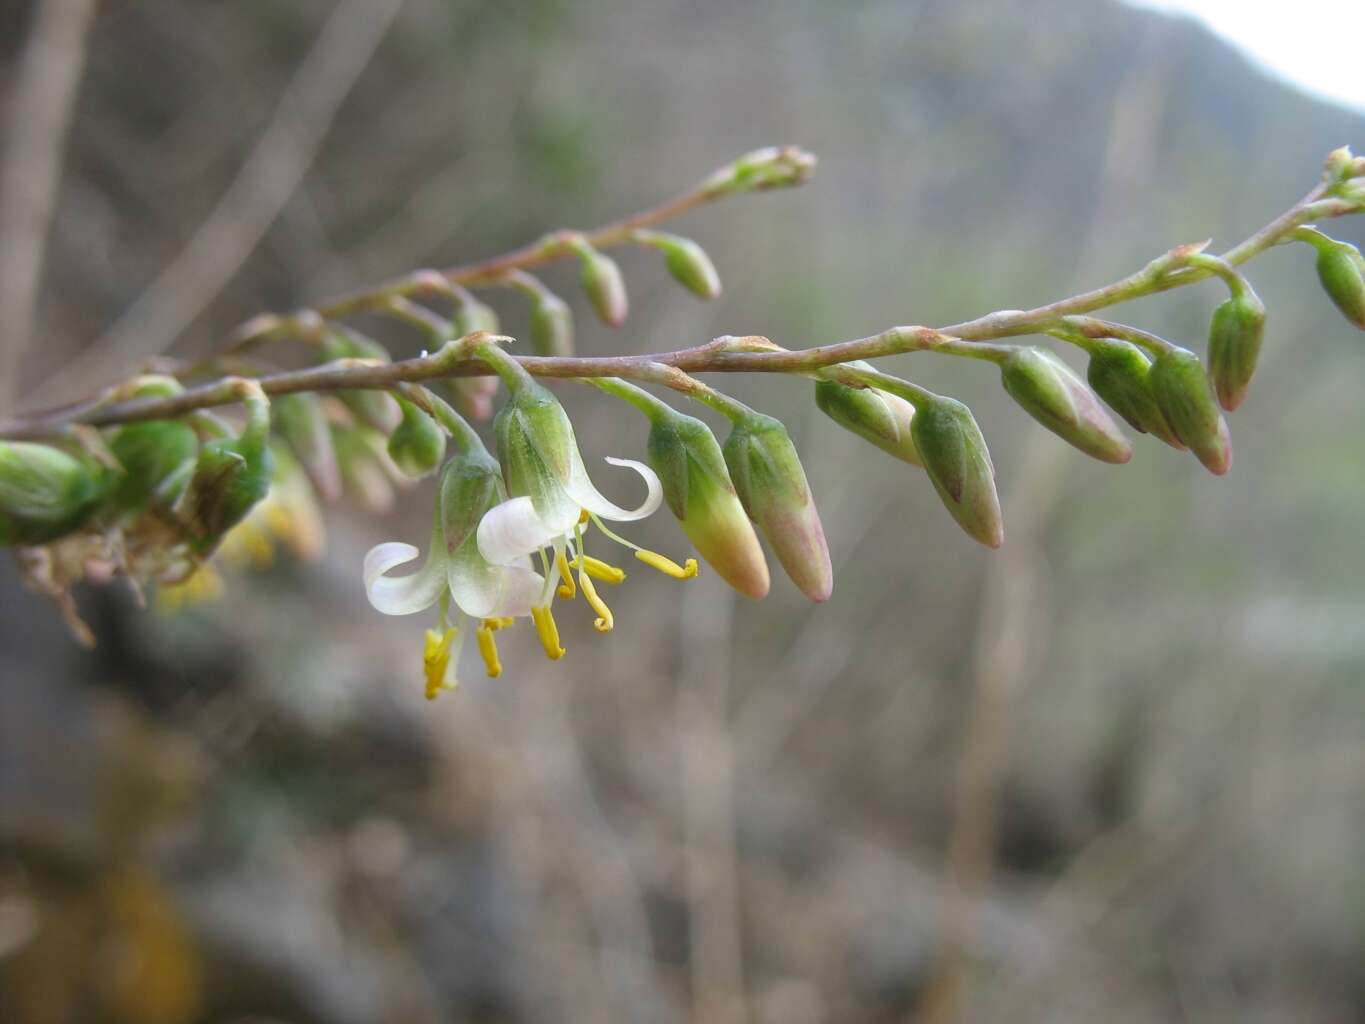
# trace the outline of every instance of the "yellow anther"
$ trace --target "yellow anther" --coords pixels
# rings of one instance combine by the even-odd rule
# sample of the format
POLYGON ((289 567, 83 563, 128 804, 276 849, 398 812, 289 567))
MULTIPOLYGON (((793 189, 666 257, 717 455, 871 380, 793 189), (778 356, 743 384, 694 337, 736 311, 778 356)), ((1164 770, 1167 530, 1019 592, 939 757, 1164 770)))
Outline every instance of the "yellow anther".
POLYGON ((669 558, 652 551, 642 549, 638 549, 634 552, 636 558, 655 569, 676 579, 683 580, 695 577, 698 573, 698 564, 695 558, 687 559, 685 565, 681 566, 669 558))
POLYGON ((615 585, 620 583, 626 578, 626 574, 623 570, 591 556, 578 556, 570 564, 572 568, 586 571, 588 575, 600 581, 615 585))
POLYGON ((557 626, 549 606, 533 607, 531 612, 534 624, 547 657, 551 660, 558 660, 563 657, 566 651, 560 644, 557 626))
POLYGON ((556 563, 561 576, 561 583, 558 589, 559 596, 567 600, 575 597, 576 592, 573 579, 565 553, 561 550, 556 552, 556 563))
POLYGON ((590 513, 586 508, 580 510, 580 515, 578 521, 578 526, 586 525, 590 520, 590 513))
POLYGON ((599 632, 608 632, 613 628, 614 618, 610 609, 598 595, 592 583, 591 579, 586 572, 580 572, 580 583, 585 599, 590 606, 599 616, 594 623, 594 628, 599 632))
POLYGON ((497 617, 482 620, 482 626, 495 632, 499 630, 511 627, 516 620, 512 617, 497 617))
POLYGON ((480 653, 486 666, 487 673, 490 678, 496 678, 500 676, 502 671, 494 635, 494 628, 489 625, 489 620, 485 620, 483 624, 477 631, 477 641, 480 653))
POLYGON ((457 629, 449 628, 441 632, 428 629, 425 634, 423 661, 426 684, 426 698, 433 701, 442 691, 455 688, 457 682, 452 675, 447 683, 451 658, 451 645, 457 634, 457 629))

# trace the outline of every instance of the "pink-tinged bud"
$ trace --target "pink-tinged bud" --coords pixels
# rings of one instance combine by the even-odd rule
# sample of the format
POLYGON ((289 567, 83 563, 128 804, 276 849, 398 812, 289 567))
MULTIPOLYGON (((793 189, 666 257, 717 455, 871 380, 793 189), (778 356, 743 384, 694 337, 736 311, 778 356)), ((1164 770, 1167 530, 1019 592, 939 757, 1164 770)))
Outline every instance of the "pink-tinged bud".
POLYGON ((318 395, 307 393, 277 397, 274 403, 274 418, 277 429, 289 445, 319 495, 327 501, 335 501, 340 497, 341 477, 332 441, 331 428, 318 395))
POLYGON ((492 418, 494 410, 493 400, 498 391, 499 381, 494 376, 455 377, 448 381, 449 393, 453 405, 464 418, 476 422, 485 422, 492 418))
POLYGON ((536 293, 531 314, 530 337, 532 348, 536 355, 550 357, 567 357, 574 355, 573 328, 573 319, 570 307, 560 297, 549 291, 541 290, 536 293))
POLYGON ((1078 449, 1101 461, 1117 464, 1127 463, 1132 455, 1131 446, 1093 393, 1073 370, 1051 351, 1035 347, 1027 347, 1014 350, 1001 364, 1003 387, 1019 405, 1041 424, 1078 449))
POLYGON ((1319 245, 1316 268, 1323 288, 1347 320, 1359 329, 1365 330, 1365 258, 1354 245, 1326 238, 1326 244, 1319 245))
MULTIPOLYGON (((814 384, 817 407, 839 425, 900 460, 916 466, 924 465, 913 441, 911 428, 914 415, 914 406, 898 396, 873 388, 856 388, 826 380, 819 380, 814 384)), ((852 367, 870 369, 865 363, 851 363, 852 367)))
POLYGON ((729 475, 721 449, 705 422, 670 410, 656 408, 651 411, 652 423, 648 441, 648 463, 660 478, 666 502, 699 553, 734 589, 757 600, 769 591, 770 577, 762 549, 729 475))
POLYGON ((619 327, 625 322, 628 309, 628 301, 624 281, 618 266, 611 258, 591 247, 585 242, 579 242, 576 247, 581 263, 580 282, 600 320, 612 327, 619 327))
POLYGON ((715 172, 702 186, 703 193, 709 196, 796 186, 807 182, 816 168, 816 159, 813 154, 794 146, 767 147, 750 152, 715 172))
POLYGON ((773 548, 789 577, 806 596, 814 601, 826 601, 832 593, 833 575, 826 540, 804 470, 782 422, 755 412, 737 421, 723 448, 723 456, 743 507, 773 548))
POLYGON ((1210 376, 1223 409, 1234 411, 1244 400, 1257 364, 1264 335, 1266 312, 1264 304, 1248 285, 1218 306, 1211 321, 1208 352, 1210 376))
POLYGON ((988 547, 997 548, 1003 543, 1003 524, 994 479, 994 470, 984 438, 968 407, 950 398, 935 396, 918 404, 912 426, 913 436, 927 473, 946 508, 967 534, 988 547))
POLYGON ((1217 475, 1224 475, 1230 467, 1232 456, 1230 436, 1210 382, 1197 356, 1186 349, 1172 348, 1157 357, 1150 374, 1152 390, 1166 420, 1179 438, 1209 471, 1217 475))
POLYGON ((1150 387, 1151 360, 1133 344, 1118 339, 1100 338, 1089 342, 1090 360, 1087 372, 1087 380, 1096 393, 1133 428, 1143 433, 1148 433, 1178 450, 1185 450, 1185 446, 1167 423, 1150 387))

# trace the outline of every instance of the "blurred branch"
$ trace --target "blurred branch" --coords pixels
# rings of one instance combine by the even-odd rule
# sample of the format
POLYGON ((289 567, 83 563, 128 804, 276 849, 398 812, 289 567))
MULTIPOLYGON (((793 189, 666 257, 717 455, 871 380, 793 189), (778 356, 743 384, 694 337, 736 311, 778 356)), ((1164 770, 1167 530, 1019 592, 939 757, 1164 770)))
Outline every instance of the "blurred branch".
POLYGON ((89 30, 94 18, 97 0, 41 0, 36 6, 33 30, 23 50, 12 100, 9 141, 0 175, 0 413, 7 410, 18 391, 20 363, 31 337, 48 236, 60 180, 65 142, 86 57, 89 30))
POLYGON ((187 245, 150 287, 85 351, 39 387, 39 394, 69 396, 74 381, 111 379, 130 366, 163 352, 232 278, 278 216, 313 163, 339 109, 385 35, 404 0, 343 0, 334 10, 283 95, 271 121, 233 183, 187 245))

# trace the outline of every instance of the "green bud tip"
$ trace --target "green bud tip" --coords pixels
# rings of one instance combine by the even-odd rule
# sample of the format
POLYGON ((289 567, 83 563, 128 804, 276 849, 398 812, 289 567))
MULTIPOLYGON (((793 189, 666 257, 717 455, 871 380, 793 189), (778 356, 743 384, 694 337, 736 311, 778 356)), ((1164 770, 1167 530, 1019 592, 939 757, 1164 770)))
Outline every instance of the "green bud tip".
POLYGON ((640 240, 662 251, 664 255, 667 268, 673 277, 691 292, 703 299, 716 299, 721 293, 721 283, 717 272, 710 258, 699 244, 689 239, 674 235, 657 232, 640 232, 636 235, 640 240))
POLYGON ((737 421, 723 448, 723 456, 743 507, 773 548, 789 577, 808 598, 821 603, 831 596, 834 578, 826 541, 808 481, 785 427, 778 420, 754 412, 737 421))
POLYGON ((1332 301, 1349 322, 1361 330, 1365 330, 1365 258, 1355 246, 1327 238, 1318 248, 1316 268, 1322 286, 1332 301))
POLYGON ((1144 352, 1131 343, 1116 339, 1092 339, 1088 344, 1090 359, 1087 371, 1087 380, 1093 390, 1117 413, 1137 431, 1149 434, 1182 452, 1186 448, 1168 424, 1152 392, 1149 380, 1151 361, 1144 352))
MULTIPOLYGON (((836 423, 896 458, 915 466, 922 466, 923 462, 915 446, 912 434, 914 407, 898 396, 873 388, 856 388, 827 380, 817 380, 815 384, 816 406, 836 423)), ((849 364, 862 369, 861 364, 849 364)))
POLYGON ((399 403, 403 417, 399 425, 391 435, 387 445, 387 450, 395 465, 408 477, 421 478, 435 471, 444 459, 446 444, 445 434, 431 416, 411 402, 400 399, 399 403))
POLYGON ((319 495, 328 501, 338 500, 341 490, 341 476, 332 439, 331 430, 323 404, 316 394, 303 393, 278 397, 274 404, 274 417, 279 431, 300 463, 319 495))
POLYGON ((1247 288, 1242 292, 1227 299, 1216 308, 1211 321, 1209 337, 1209 373, 1219 400, 1225 410, 1234 411, 1244 400, 1256 367, 1263 341, 1266 316, 1265 306, 1254 292, 1247 288))
POLYGON ((627 317, 628 301, 624 281, 616 261, 584 244, 579 249, 581 263, 580 282, 600 320, 612 327, 620 327, 627 317))
POLYGON ((994 480, 994 470, 985 441, 969 409, 957 400, 936 396, 917 405, 912 427, 912 434, 928 475, 948 511, 969 536, 988 547, 999 548, 1003 542, 1003 523, 994 480))
POLYGON ((532 310, 530 332, 532 349, 538 356, 555 357, 567 357, 574 355, 573 330, 573 321, 571 309, 559 296, 547 291, 537 293, 532 310))
POLYGON ((1177 436, 1210 472, 1221 476, 1230 469, 1232 456, 1230 437, 1225 420, 1221 414, 1213 388, 1197 356, 1188 350, 1174 347, 1158 356, 1152 367, 1149 377, 1153 393, 1165 418, 1177 436))
POLYGON ((500 323, 497 313, 493 308, 466 294, 454 313, 453 328, 457 337, 462 337, 481 331, 496 335, 499 331, 500 323))
POLYGON ((1052 352, 1035 346, 1013 350, 1001 363, 1002 382, 1005 389, 1023 409, 1045 427, 1078 449, 1101 461, 1116 464, 1127 463, 1132 457, 1132 448, 1089 387, 1070 367, 1052 352))
POLYGON ((0 546, 27 546, 47 543, 82 527, 97 511, 109 490, 113 474, 92 461, 75 456, 52 446, 25 442, 0 442, 0 546))
POLYGON ((806 183, 815 171, 816 159, 813 154, 794 146, 767 147, 750 152, 717 171, 702 187, 703 193, 710 195, 790 187, 806 183))
POLYGON ((666 503, 699 553, 732 588, 758 600, 768 593, 771 578, 762 549, 730 477, 722 450, 707 425, 698 419, 669 410, 652 413, 646 460, 660 478, 666 503))

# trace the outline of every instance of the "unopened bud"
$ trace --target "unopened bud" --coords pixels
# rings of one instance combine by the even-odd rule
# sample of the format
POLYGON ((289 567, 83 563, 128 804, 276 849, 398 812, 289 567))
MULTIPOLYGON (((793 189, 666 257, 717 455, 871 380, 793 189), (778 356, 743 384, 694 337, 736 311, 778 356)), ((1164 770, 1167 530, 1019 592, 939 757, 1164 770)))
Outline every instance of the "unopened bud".
POLYGON ((1230 469, 1232 454, 1229 432, 1222 416, 1211 384, 1200 361, 1194 353, 1180 348, 1173 348, 1159 355, 1153 365, 1149 377, 1153 393, 1167 421, 1177 436, 1210 472, 1221 476, 1230 469))
POLYGON ((332 438, 331 428, 321 401, 316 394, 302 393, 278 397, 274 403, 273 413, 277 430, 289 445, 318 493, 327 501, 335 501, 340 496, 341 480, 332 438))
POLYGON ((769 571, 759 541, 732 482, 720 446, 708 427, 701 420, 668 410, 654 413, 648 441, 648 462, 660 478, 666 502, 686 534, 703 558, 736 590, 755 599, 766 596, 770 583, 769 571))
MULTIPOLYGON (((915 408, 899 396, 873 388, 856 388, 826 380, 819 380, 814 384, 817 407, 839 425, 895 457, 916 466, 924 465, 914 444, 911 428, 915 408)), ((862 363, 850 363, 852 367, 862 369, 871 368, 862 363)))
POLYGON ((985 441, 968 407, 950 398, 935 396, 918 405, 912 425, 913 436, 927 473, 948 511, 968 535, 988 547, 997 548, 1003 543, 1003 524, 994 479, 994 470, 985 441))
POLYGON ((1266 312, 1264 304, 1248 285, 1217 307, 1211 320, 1208 351, 1209 373, 1219 400, 1225 410, 1234 411, 1244 400, 1256 367, 1264 335, 1266 312))
POLYGON ((1185 450, 1185 446, 1167 423, 1150 387, 1151 360, 1136 346, 1126 341, 1105 338, 1092 340, 1089 345, 1090 357, 1086 378, 1095 392, 1117 413, 1137 431, 1148 433, 1178 450, 1185 450))
POLYGON ((455 312, 453 320, 453 327, 456 337, 462 337, 480 331, 497 334, 501 325, 498 316, 494 309, 465 292, 455 312))
POLYGON ((176 508, 190 535, 191 546, 200 555, 210 554, 227 532, 244 518, 269 490, 273 469, 273 456, 269 448, 270 403, 256 382, 243 382, 243 401, 247 409, 246 423, 238 437, 210 441, 200 450, 192 477, 176 508))
POLYGON ((438 494, 438 512, 441 531, 449 555, 453 556, 467 544, 476 544, 475 536, 478 524, 488 510, 507 497, 499 465, 481 446, 475 446, 452 457, 442 469, 438 494))
MULTIPOLYGON (((384 391, 375 389, 345 389, 337 392, 337 396, 359 421, 386 435, 395 429, 401 418, 401 413, 392 395, 384 391)), ((372 359, 387 363, 391 360, 388 351, 376 341, 342 325, 330 324, 323 340, 322 349, 325 359, 355 358, 372 359)))
POLYGON ((1132 454, 1131 446, 1085 382, 1064 362, 1050 351, 1036 347, 1026 347, 1014 350, 1001 364, 1003 387, 1019 405, 1041 424, 1078 449, 1102 461, 1119 464, 1129 461, 1132 454))
POLYGON ((25 442, 0 442, 0 547, 39 545, 55 539, 82 527, 96 511, 109 490, 111 473, 92 461, 82 459, 52 446, 25 442))
POLYGON ((721 194, 788 187, 804 184, 815 171, 816 161, 814 155, 795 146, 767 147, 750 152, 714 173, 703 186, 703 193, 713 196, 721 194))
POLYGON ((1329 153, 1325 163, 1325 176, 1329 182, 1335 182, 1350 177, 1354 162, 1354 158, 1350 146, 1343 146, 1329 153))
POLYGON ((402 475, 388 455, 386 439, 379 433, 364 427, 345 427, 336 429, 334 440, 345 491, 357 501, 370 514, 382 514, 391 510, 395 502, 394 481, 402 475))
POLYGON ((628 300, 623 278, 617 264, 611 258, 591 247, 585 242, 580 242, 576 247, 581 261, 580 282, 598 317, 609 326, 618 327, 624 323, 628 309, 628 300))
POLYGON ((1329 239, 1327 243, 1319 246, 1316 266, 1318 275, 1324 290, 1349 322, 1361 330, 1365 330, 1365 259, 1356 247, 1347 243, 1329 239))
POLYGON ((446 439, 444 433, 431 416, 410 401, 399 399, 403 419, 388 439, 387 450, 395 465, 408 476, 416 478, 423 477, 433 472, 440 466, 445 454, 446 439))
POLYGON ((568 304, 552 292, 541 290, 535 296, 531 313, 530 338, 533 351, 539 356, 554 357, 568 357, 574 354, 572 313, 568 304))
MULTIPOLYGON (((140 510, 150 501, 162 507, 171 507, 183 492, 193 472, 199 446, 198 436, 188 423, 178 420, 161 420, 133 423, 120 427, 109 436, 108 447, 124 472, 114 489, 114 505, 122 511, 140 510)), ((129 397, 170 397, 183 391, 183 387, 172 378, 146 378, 134 386, 129 397)))
POLYGON ((716 299, 721 293, 721 283, 717 272, 710 258, 699 244, 692 240, 676 235, 652 231, 637 231, 634 236, 635 240, 659 250, 664 254, 666 266, 673 277, 691 292, 704 299, 716 299))
POLYGON ((754 412, 736 423, 724 446, 722 454, 743 507, 772 546, 788 576, 807 597, 815 601, 826 601, 832 593, 833 577, 827 544, 809 485, 795 449, 782 422, 754 412))

